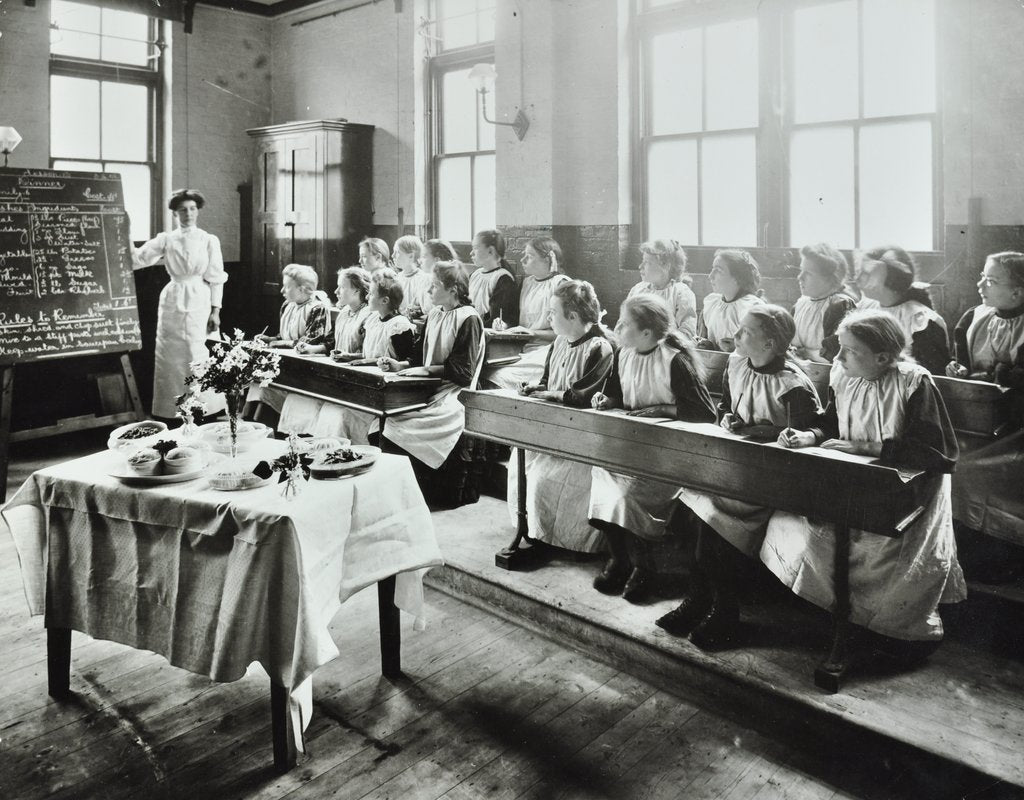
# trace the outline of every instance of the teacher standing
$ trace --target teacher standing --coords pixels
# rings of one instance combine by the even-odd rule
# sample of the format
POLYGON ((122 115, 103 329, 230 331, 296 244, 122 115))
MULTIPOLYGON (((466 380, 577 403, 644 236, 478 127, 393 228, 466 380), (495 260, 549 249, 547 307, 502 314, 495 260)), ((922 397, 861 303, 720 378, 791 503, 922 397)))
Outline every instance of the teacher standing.
MULTIPOLYGON (((197 227, 199 211, 207 202, 199 190, 181 189, 172 193, 168 205, 179 223, 175 230, 161 233, 133 252, 133 268, 138 269, 153 265, 163 257, 170 280, 160 293, 156 338, 152 414, 158 417, 170 418, 176 415, 175 399, 184 391, 185 378, 190 374, 190 363, 208 356, 205 344, 207 334, 219 328, 224 284, 227 280, 219 240, 216 236, 197 227)), ((207 406, 207 414, 218 411, 224 406, 222 395, 207 394, 202 397, 207 406)))

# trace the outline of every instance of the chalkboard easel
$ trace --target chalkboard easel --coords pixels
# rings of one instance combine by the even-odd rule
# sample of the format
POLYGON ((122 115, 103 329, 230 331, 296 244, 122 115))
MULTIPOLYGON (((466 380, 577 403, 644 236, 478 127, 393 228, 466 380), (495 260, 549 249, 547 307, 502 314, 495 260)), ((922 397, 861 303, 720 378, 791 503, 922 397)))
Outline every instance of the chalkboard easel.
POLYGON ((9 443, 142 419, 144 414, 128 353, 141 347, 128 224, 119 174, 4 168, 0 170, 0 389, 0 490, 6 498, 9 443), (11 432, 15 364, 64 359, 96 354, 118 356, 133 410, 108 415, 87 415, 58 420, 54 425, 11 432))
POLYGON ((14 431, 10 431, 13 405, 14 365, 5 366, 0 377, 0 459, 0 502, 6 499, 10 443, 46 437, 105 426, 115 426, 146 418, 128 354, 123 352, 119 357, 120 365, 127 387, 132 410, 106 415, 89 414, 61 419, 52 425, 14 431))

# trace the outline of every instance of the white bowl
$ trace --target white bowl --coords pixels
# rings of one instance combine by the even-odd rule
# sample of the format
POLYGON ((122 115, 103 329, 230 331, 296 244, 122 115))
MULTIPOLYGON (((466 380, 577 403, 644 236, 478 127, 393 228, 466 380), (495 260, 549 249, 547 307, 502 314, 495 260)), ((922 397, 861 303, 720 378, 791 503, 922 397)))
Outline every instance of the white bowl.
MULTIPOLYGON (((228 421, 203 424, 199 429, 203 440, 208 443, 216 453, 230 453, 230 429, 228 421)), ((255 444, 271 435, 271 430, 268 426, 258 423, 239 420, 237 436, 237 452, 244 453, 251 449, 255 444)))
POLYGON ((146 420, 126 424, 114 429, 109 436, 107 444, 109 449, 119 451, 139 448, 141 440, 146 439, 153 435, 166 432, 168 427, 165 423, 152 420, 146 420), (141 430, 145 431, 137 435, 133 435, 134 431, 141 430))

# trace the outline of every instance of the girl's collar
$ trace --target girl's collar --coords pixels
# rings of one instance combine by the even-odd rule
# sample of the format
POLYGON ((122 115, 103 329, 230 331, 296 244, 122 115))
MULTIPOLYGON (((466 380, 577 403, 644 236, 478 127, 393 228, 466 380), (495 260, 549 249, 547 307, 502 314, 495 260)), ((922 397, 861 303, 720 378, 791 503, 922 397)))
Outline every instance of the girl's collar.
POLYGON ((1012 309, 1006 310, 995 310, 995 315, 1002 319, 1015 319, 1024 315, 1024 302, 1022 304, 1012 309))
POLYGON ((754 372, 760 374, 774 374, 779 372, 785 367, 785 356, 781 355, 776 355, 768 362, 762 366, 756 366, 751 362, 749 358, 747 359, 750 369, 754 372))
POLYGON ((569 347, 575 347, 596 336, 600 335, 600 331, 599 326, 595 324, 591 324, 590 328, 580 337, 577 339, 569 342, 569 347))

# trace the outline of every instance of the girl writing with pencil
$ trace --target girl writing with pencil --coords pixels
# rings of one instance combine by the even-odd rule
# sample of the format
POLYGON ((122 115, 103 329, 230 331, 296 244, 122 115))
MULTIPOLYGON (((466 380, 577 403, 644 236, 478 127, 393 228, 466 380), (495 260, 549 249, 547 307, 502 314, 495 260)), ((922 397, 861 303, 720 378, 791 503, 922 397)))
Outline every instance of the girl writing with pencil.
MULTIPOLYGON (((925 510, 900 537, 888 537, 864 531, 851 531, 849 580, 852 622, 866 629, 875 648, 904 660, 919 660, 934 650, 944 633, 937 606, 966 598, 966 586, 957 558, 953 533, 950 494, 950 476, 959 455, 956 438, 942 400, 926 368, 905 359, 906 337, 897 320, 881 311, 852 312, 839 327, 840 352, 830 374, 830 403, 822 419, 814 425, 783 431, 778 442, 787 447, 820 447, 877 458, 883 463, 923 470, 930 476, 925 510)), ((770 521, 760 557, 770 570, 797 595, 827 610, 833 606, 832 564, 835 538, 831 525, 789 513, 777 512, 770 521)))

